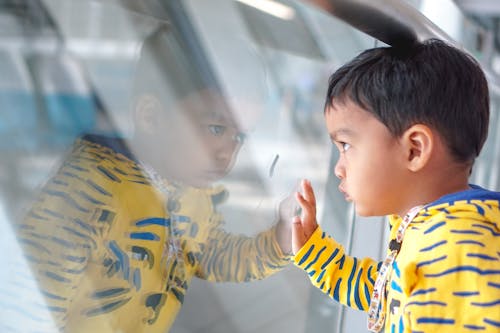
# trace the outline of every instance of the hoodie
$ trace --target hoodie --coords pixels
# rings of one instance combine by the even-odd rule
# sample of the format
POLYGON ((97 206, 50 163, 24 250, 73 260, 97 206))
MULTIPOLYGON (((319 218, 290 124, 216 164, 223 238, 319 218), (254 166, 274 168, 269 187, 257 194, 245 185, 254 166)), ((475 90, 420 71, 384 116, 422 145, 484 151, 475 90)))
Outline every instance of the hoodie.
MULTIPOLYGON (((500 332, 500 193, 486 190, 472 184, 469 190, 446 195, 422 208, 407 228, 400 251, 392 265, 386 285, 383 310, 386 318, 385 325, 386 332, 465 332, 469 331, 500 332)), ((374 285, 382 263, 369 258, 360 259, 346 255, 344 248, 332 238, 326 235, 319 226, 309 240, 295 256, 294 263, 308 273, 312 283, 340 303, 361 310, 368 311, 374 285)), ((398 216, 388 216, 391 228, 390 239, 394 239, 402 219, 398 216)))

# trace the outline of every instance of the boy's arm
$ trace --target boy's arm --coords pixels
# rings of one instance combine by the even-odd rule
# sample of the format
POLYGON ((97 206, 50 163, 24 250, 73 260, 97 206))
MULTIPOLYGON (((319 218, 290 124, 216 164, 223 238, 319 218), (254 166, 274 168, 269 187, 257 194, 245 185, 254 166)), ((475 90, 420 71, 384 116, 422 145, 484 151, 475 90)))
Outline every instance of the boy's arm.
POLYGON ((294 263, 308 273, 313 284, 338 302, 351 307, 367 311, 369 307, 371 295, 380 264, 371 259, 367 258, 361 260, 354 257, 347 256, 343 247, 332 238, 326 235, 316 223, 316 203, 313 190, 309 181, 302 181, 302 188, 303 194, 297 193, 296 198, 302 209, 301 217, 294 217, 292 233, 294 258, 294 263))
POLYGON ((211 281, 224 282, 222 281, 243 282, 262 279, 280 270, 290 263, 290 255, 284 254, 279 245, 277 239, 276 225, 270 229, 260 233, 255 237, 251 237, 240 235, 234 235, 226 232, 220 228, 214 228, 211 233, 208 240, 196 275, 201 278, 211 281))

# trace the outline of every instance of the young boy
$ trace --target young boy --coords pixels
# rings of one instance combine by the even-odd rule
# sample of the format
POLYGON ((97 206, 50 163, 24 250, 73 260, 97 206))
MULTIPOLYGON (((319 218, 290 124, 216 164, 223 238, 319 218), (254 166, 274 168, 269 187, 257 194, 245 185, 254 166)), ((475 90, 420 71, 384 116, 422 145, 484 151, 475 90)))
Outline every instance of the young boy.
POLYGON ((293 248, 295 264, 307 272, 313 284, 331 297, 345 305, 368 312, 368 329, 377 332, 385 327, 386 332, 465 332, 469 331, 500 332, 500 194, 467 183, 474 161, 486 140, 489 117, 489 100, 487 82, 477 62, 469 55, 439 40, 430 40, 405 49, 390 47, 367 50, 334 73, 330 78, 325 108, 325 122, 332 141, 341 153, 334 170, 340 181, 339 190, 355 205, 356 213, 362 216, 389 215, 391 229, 388 256, 384 262, 347 256, 343 247, 332 238, 326 235, 317 224, 315 199, 311 183, 302 181, 302 193, 297 193, 296 198, 302 209, 302 214, 293 221, 293 248))
POLYGON ((27 216, 18 226, 18 237, 47 305, 37 305, 49 311, 53 319, 24 312, 39 322, 36 332, 165 332, 169 331, 182 305, 191 280, 195 277, 217 282, 224 281, 242 282, 264 278, 288 265, 290 243, 285 234, 285 225, 281 223, 253 237, 230 234, 223 230, 224 218, 217 210, 228 194, 222 187, 212 185, 230 171, 243 141, 246 130, 227 106, 221 95, 211 88, 201 88, 200 82, 189 77, 186 69, 172 59, 175 52, 179 52, 179 44, 169 32, 158 32, 147 39, 138 66, 145 81, 137 86, 134 110, 136 131, 129 141, 95 135, 87 135, 77 141, 55 176, 51 178, 27 216), (167 84, 172 84, 182 98, 170 102, 165 96, 169 91, 167 84), (155 72, 159 67, 149 68, 146 60, 157 56, 162 73, 155 72))

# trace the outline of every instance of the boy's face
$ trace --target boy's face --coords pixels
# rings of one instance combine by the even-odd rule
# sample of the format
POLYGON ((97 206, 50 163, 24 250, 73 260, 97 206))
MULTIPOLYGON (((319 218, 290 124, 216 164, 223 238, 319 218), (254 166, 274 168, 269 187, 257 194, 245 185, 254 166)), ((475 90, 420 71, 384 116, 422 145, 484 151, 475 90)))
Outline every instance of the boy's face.
POLYGON ((189 97, 176 107, 176 115, 165 116, 162 120, 156 135, 159 155, 155 169, 168 178, 178 180, 195 187, 205 187, 225 176, 231 169, 245 138, 245 133, 238 126, 232 117, 230 112, 222 103, 221 98, 207 92, 203 92, 189 97))
POLYGON ((339 148, 340 155, 334 170, 335 174, 340 180, 339 190, 344 193, 347 200, 354 202, 357 214, 363 216, 378 216, 397 213, 404 204, 404 190, 412 185, 405 183, 404 152, 396 137, 391 135, 387 127, 371 114, 349 100, 345 103, 335 103, 326 109, 325 116, 326 125, 332 141, 339 148))

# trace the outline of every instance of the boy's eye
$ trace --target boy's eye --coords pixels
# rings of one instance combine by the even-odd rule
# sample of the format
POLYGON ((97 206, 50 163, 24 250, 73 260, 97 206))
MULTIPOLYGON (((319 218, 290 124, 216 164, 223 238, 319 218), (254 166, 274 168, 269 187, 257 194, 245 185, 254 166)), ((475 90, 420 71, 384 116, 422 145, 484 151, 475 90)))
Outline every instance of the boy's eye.
POLYGON ((236 134, 235 134, 233 138, 235 142, 240 143, 238 144, 243 144, 245 141, 247 137, 248 136, 244 133, 240 132, 236 134))
POLYGON ((345 153, 347 151, 351 148, 351 145, 345 142, 337 141, 336 144, 338 148, 341 153, 345 153))
POLYGON ((212 134, 215 136, 220 136, 224 134, 226 127, 221 125, 208 125, 208 128, 211 134, 212 134))
POLYGON ((345 152, 350 149, 351 145, 347 143, 343 142, 340 143, 341 147, 341 151, 344 152, 345 152))

